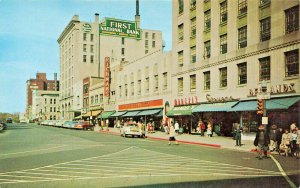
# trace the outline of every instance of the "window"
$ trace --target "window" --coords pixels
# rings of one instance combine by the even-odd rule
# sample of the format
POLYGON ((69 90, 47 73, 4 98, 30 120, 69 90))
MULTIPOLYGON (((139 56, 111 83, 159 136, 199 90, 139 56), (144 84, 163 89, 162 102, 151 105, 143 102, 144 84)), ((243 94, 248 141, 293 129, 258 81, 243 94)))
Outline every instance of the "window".
POLYGON ((154 78, 154 92, 157 92, 158 90, 158 86, 159 88, 158 84, 159 85, 158 75, 155 75, 154 78))
POLYGON ((183 93, 183 78, 181 77, 182 78, 178 78, 178 93, 181 94, 183 93))
POLYGON ((55 110, 52 111, 56 112, 56 107, 52 108, 55 110))
POLYGON ((149 51, 150 50, 145 50, 145 54, 147 54, 149 51))
POLYGON ((227 0, 225 1, 220 4, 220 22, 221 24, 227 22, 227 0))
POLYGON ((122 86, 119 86, 119 98, 122 98, 122 86))
POLYGON ((99 100, 99 95, 95 95, 95 102, 97 105, 99 101, 98 98, 99 100))
POLYGON ((145 40, 145 48, 148 48, 148 40, 145 40))
POLYGON ((100 103, 103 102, 103 94, 100 94, 100 103))
POLYGON ((297 49, 298 50, 288 51, 290 52, 285 52, 285 77, 295 76, 299 75, 299 50, 297 49))
POLYGON ((87 35, 86 33, 83 33, 83 41, 86 41, 87 35))
POLYGON ((86 62, 87 61, 86 57, 88 56, 84 55, 83 56, 83 62, 86 62))
POLYGON ((196 0, 190 0, 190 9, 192 9, 196 8, 196 0))
POLYGON ((178 8, 179 12, 177 13, 182 14, 184 10, 184 0, 178 0, 178 1, 179 10, 178 8))
POLYGON ((211 26, 211 11, 210 10, 206 10, 208 11, 204 12, 204 28, 205 32, 206 30, 210 30, 211 26))
POLYGON ((87 94, 88 92, 88 84, 85 84, 83 88, 83 94, 87 94))
POLYGON ((206 41, 204 44, 204 59, 210 58, 210 54, 211 56, 210 52, 211 50, 210 41, 206 41))
POLYGON ((155 33, 152 33, 152 40, 155 40, 155 33))
POLYGON ((247 12, 247 0, 239 0, 238 7, 238 11, 239 15, 246 14, 247 12))
POLYGON ((166 91, 168 86, 167 72, 163 73, 163 91, 166 91))
POLYGON ((260 21, 260 38, 261 42, 268 40, 270 40, 271 34, 271 24, 270 20, 271 20, 269 16, 268 18, 266 18, 260 21))
POLYGON ((220 54, 223 54, 227 53, 227 34, 223 34, 225 35, 221 35, 220 38, 220 54))
POLYGON ((238 46, 239 48, 243 48, 247 46, 247 26, 243 27, 238 30, 238 46))
POLYGON ((54 103, 52 104, 56 104, 56 99, 54 99, 54 103))
POLYGON ((299 6, 295 6, 295 7, 290 8, 285 11, 285 29, 286 33, 291 33, 289 32, 297 31, 299 28, 299 6))
POLYGON ((92 96, 91 99, 91 104, 94 104, 94 96, 92 96))
POLYGON ((52 118, 52 114, 50 117, 50 120, 54 120, 52 118))
POLYGON ((182 24, 181 23, 178 27, 178 42, 182 42, 184 38, 184 25, 182 24))
POLYGON ((90 58, 91 63, 94 63, 94 55, 91 55, 90 58))
POLYGON ((91 45, 90 48, 90 52, 93 53, 94 51, 94 45, 91 45))
POLYGON ((204 75, 204 90, 210 90, 210 71, 205 72, 203 73, 204 75))
POLYGON ((196 46, 194 46, 190 48, 190 59, 191 57, 190 61, 191 63, 195 63, 196 61, 196 46))
POLYGON ((192 20, 191 18, 191 33, 190 34, 191 38, 197 37, 196 36, 196 18, 195 16, 192 20))
POLYGON ((243 63, 241 63, 237 65, 238 67, 238 83, 239 85, 244 84, 248 83, 247 82, 247 63, 245 62, 243 63))
POLYGON ((148 32, 145 32, 145 38, 148 39, 148 32))
POLYGON ((147 77, 146 80, 145 87, 146 93, 149 93, 149 77, 147 77))
POLYGON ((178 66, 181 67, 183 66, 183 51, 179 51, 181 52, 178 52, 178 66))
POLYGON ((138 80, 138 89, 137 94, 140 95, 141 95, 141 80, 138 80))
POLYGON ((85 52, 87 51, 86 48, 87 50, 86 46, 88 45, 84 44, 83 45, 83 52, 85 52))
POLYGON ((50 103, 51 105, 53 100, 51 99, 50 99, 50 103))
POLYGON ((192 92, 196 91, 196 74, 192 74, 194 75, 190 75, 190 92, 192 92))
POLYGON ((125 97, 129 96, 128 95, 128 91, 127 84, 125 84, 125 97))
POLYGON ((152 41, 152 48, 155 48, 155 41, 152 41))
POLYGON ((259 61, 259 80, 261 81, 266 80, 270 80, 270 57, 268 56, 269 57, 260 58, 259 61))
POLYGON ((125 53, 125 48, 122 48, 121 51, 122 55, 126 54, 125 53))
POLYGON ((52 112, 52 107, 50 107, 50 112, 52 112))
POLYGON ((54 120, 56 120, 56 116, 54 114, 53 119, 54 120))
POLYGON ((123 36, 121 40, 123 41, 121 41, 122 43, 120 44, 124 45, 125 43, 125 38, 123 36))
POLYGON ((227 67, 223 67, 225 68, 221 68, 219 69, 220 75, 220 86, 221 88, 226 87, 227 87, 227 67))
POLYGON ((47 104, 47 98, 45 98, 45 104, 47 104))
POLYGON ((93 42, 94 40, 94 34, 90 34, 90 41, 93 42))
POLYGON ((134 82, 131 82, 130 88, 131 92, 131 96, 134 96, 134 82))

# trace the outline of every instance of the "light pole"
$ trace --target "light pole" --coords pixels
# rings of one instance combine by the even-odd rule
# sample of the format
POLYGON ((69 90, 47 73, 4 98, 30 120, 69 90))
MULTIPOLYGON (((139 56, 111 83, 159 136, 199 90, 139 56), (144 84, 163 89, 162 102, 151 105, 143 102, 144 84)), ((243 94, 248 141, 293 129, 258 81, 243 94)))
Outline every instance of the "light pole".
POLYGON ((265 80, 263 80, 261 84, 261 88, 263 97, 263 117, 266 117, 267 116, 266 105, 266 96, 267 88, 267 84, 265 80))

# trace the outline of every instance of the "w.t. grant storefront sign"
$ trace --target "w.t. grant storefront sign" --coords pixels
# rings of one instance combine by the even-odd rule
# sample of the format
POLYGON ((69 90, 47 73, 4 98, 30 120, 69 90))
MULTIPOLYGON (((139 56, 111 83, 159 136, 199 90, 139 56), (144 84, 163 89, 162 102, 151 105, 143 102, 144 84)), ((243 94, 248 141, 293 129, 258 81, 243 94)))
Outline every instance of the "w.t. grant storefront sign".
POLYGON ((100 24, 99 29, 100 34, 105 35, 110 35, 122 37, 133 38, 137 39, 141 39, 141 30, 137 28, 136 27, 136 23, 132 21, 128 21, 115 19, 111 18, 105 18, 105 20, 104 22, 100 24))
MULTIPOLYGON (((276 85, 272 85, 268 87, 267 88, 267 92, 268 92, 273 95, 278 94, 293 93, 297 92, 295 90, 295 85, 294 83, 290 83, 288 84, 282 84, 276 85)), ((248 97, 252 97, 257 95, 257 94, 262 92, 261 86, 260 88, 257 88, 249 89, 248 97)))

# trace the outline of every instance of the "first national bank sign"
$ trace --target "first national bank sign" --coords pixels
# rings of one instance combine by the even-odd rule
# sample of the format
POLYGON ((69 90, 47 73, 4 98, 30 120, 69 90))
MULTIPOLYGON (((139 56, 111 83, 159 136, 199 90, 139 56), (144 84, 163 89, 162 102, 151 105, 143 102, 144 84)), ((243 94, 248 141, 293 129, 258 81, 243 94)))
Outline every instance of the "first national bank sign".
POLYGON ((132 21, 128 21, 115 19, 111 18, 105 18, 105 20, 104 22, 100 24, 99 33, 105 35, 110 35, 122 37, 133 38, 137 39, 141 39, 141 30, 137 28, 136 27, 136 23, 132 21))

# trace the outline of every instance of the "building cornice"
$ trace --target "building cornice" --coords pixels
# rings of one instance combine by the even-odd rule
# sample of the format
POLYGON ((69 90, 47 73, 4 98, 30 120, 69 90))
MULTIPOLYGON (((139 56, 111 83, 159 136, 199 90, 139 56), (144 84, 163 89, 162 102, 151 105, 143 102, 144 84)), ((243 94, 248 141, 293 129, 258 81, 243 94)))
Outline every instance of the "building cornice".
POLYGON ((80 23, 80 21, 76 20, 71 20, 62 33, 59 37, 57 41, 59 44, 63 39, 70 31, 75 25, 75 23, 80 23))

